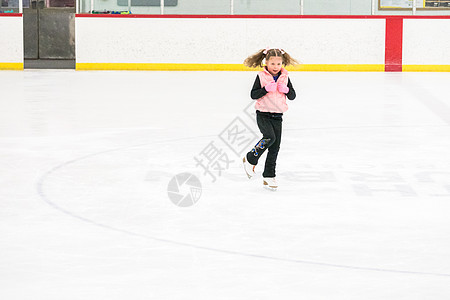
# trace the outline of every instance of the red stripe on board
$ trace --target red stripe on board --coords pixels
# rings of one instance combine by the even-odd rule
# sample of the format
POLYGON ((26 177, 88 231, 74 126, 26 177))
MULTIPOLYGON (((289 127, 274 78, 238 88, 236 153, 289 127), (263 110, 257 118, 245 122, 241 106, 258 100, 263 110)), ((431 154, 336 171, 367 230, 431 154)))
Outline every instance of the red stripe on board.
POLYGON ((386 19, 386 27, 385 50, 385 72, 402 72, 402 46, 403 24, 403 18, 399 17, 392 17, 386 19))
MULTIPOLYGON (((138 14, 123 15, 115 14, 92 14, 82 13, 80 14, 76 14, 76 17, 84 17, 117 18, 218 18, 227 19, 225 18, 234 19, 244 18, 247 19, 294 19, 389 19, 393 16, 381 15, 376 16, 370 15, 187 15, 179 14, 181 15, 173 14, 162 15, 138 14)), ((450 16, 396 16, 392 18, 424 19, 450 19, 450 16)))
POLYGON ((22 17, 22 13, 0 13, 0 17, 22 17))
POLYGON ((314 19, 385 19, 387 16, 368 16, 358 15, 360 16, 352 15, 184 15, 170 14, 164 15, 128 14, 86 14, 76 14, 75 17, 90 17, 113 18, 205 18, 228 19, 237 19, 241 18, 250 19, 314 19))
POLYGON ((439 16, 440 15, 436 16, 402 16, 403 19, 450 19, 450 16, 448 15, 443 15, 439 16))

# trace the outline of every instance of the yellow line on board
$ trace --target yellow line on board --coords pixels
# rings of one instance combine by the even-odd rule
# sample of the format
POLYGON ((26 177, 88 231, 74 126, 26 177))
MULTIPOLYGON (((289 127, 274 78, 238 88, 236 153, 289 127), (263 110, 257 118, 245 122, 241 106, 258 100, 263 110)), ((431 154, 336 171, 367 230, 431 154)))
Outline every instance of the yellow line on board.
POLYGON ((174 64, 166 63, 76 63, 76 70, 140 70, 163 71, 237 71, 252 70, 240 64, 187 64, 179 63, 181 64, 172 63, 174 64))
MULTIPOLYGON (((326 72, 335 71, 340 71, 340 72, 344 71, 361 72, 365 71, 366 72, 385 72, 385 64, 303 64, 305 65, 300 65, 296 67, 293 71, 328 71, 326 72)), ((287 69, 290 70, 289 66, 287 69)))
MULTIPOLYGON (((139 70, 162 71, 253 71, 256 69, 248 68, 241 64, 187 64, 165 63, 76 63, 76 70, 139 70)), ((383 72, 385 68, 383 64, 301 64, 294 67, 287 67, 287 70, 292 71, 374 71, 383 72)))
POLYGON ((402 67, 402 71, 407 72, 450 72, 450 65, 403 65, 402 67))
POLYGON ((22 63, 0 63, 0 70, 23 70, 24 68, 24 64, 22 63))

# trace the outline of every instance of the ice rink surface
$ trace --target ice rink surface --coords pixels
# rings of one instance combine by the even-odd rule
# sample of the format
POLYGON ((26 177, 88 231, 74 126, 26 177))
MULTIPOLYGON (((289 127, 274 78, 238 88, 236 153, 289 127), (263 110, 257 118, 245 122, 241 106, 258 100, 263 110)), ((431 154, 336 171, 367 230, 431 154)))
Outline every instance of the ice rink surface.
POLYGON ((85 72, 49 71, 0 72, 0 300, 189 299, 343 299, 347 300, 394 299, 450 299, 450 120, 449 73, 314 73, 292 72, 290 76, 298 95, 284 116, 282 142, 277 166, 278 192, 262 189, 262 164, 257 166, 257 177, 249 181, 241 168, 241 155, 257 142, 259 137, 249 92, 257 72, 85 72), (201 189, 192 189, 186 184, 180 186, 178 195, 191 195, 197 202, 186 208, 172 203, 168 190, 172 179, 180 173, 193 174, 201 183, 201 189))

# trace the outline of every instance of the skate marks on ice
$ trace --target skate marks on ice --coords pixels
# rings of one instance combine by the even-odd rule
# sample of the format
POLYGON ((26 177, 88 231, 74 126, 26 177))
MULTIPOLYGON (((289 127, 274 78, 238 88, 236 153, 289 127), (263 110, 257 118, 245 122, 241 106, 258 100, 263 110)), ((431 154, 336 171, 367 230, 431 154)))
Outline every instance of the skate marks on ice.
MULTIPOLYGON (((320 267, 335 268, 345 269, 359 271, 365 271, 382 272, 414 275, 429 276, 450 277, 450 273, 428 272, 414 271, 372 267, 359 266, 308 260, 283 258, 269 255, 261 255, 256 253, 244 252, 230 250, 199 245, 192 243, 182 242, 172 239, 167 239, 122 228, 123 227, 111 225, 106 222, 97 221, 95 218, 87 217, 81 213, 72 211, 58 204, 58 199, 54 199, 47 194, 46 185, 56 176, 58 172, 71 167, 78 163, 94 157, 123 150, 148 146, 148 144, 138 145, 107 150, 87 155, 64 162, 52 168, 46 172, 37 180, 36 187, 37 193, 42 201, 59 212, 83 222, 105 229, 144 239, 183 247, 187 247, 200 250, 211 251, 224 254, 242 256, 257 259, 261 259, 274 261, 291 263, 312 265, 320 267)), ((261 185, 262 179, 253 181, 261 185)), ((247 180, 241 173, 243 179, 247 180)), ((294 185, 289 185, 291 189, 294 185)), ((235 167, 237 172, 238 166, 235 167)), ((238 168, 242 171, 241 166, 238 168)))

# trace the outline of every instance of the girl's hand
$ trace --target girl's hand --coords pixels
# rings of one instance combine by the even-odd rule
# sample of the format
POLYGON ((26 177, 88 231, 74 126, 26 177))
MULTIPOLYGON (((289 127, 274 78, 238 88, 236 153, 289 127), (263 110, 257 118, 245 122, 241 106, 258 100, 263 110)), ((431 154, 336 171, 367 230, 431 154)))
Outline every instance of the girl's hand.
POLYGON ((274 81, 268 84, 264 87, 267 92, 271 92, 276 91, 277 87, 277 83, 274 81))
POLYGON ((278 91, 282 93, 287 94, 289 91, 289 89, 286 84, 279 83, 277 86, 278 91))

